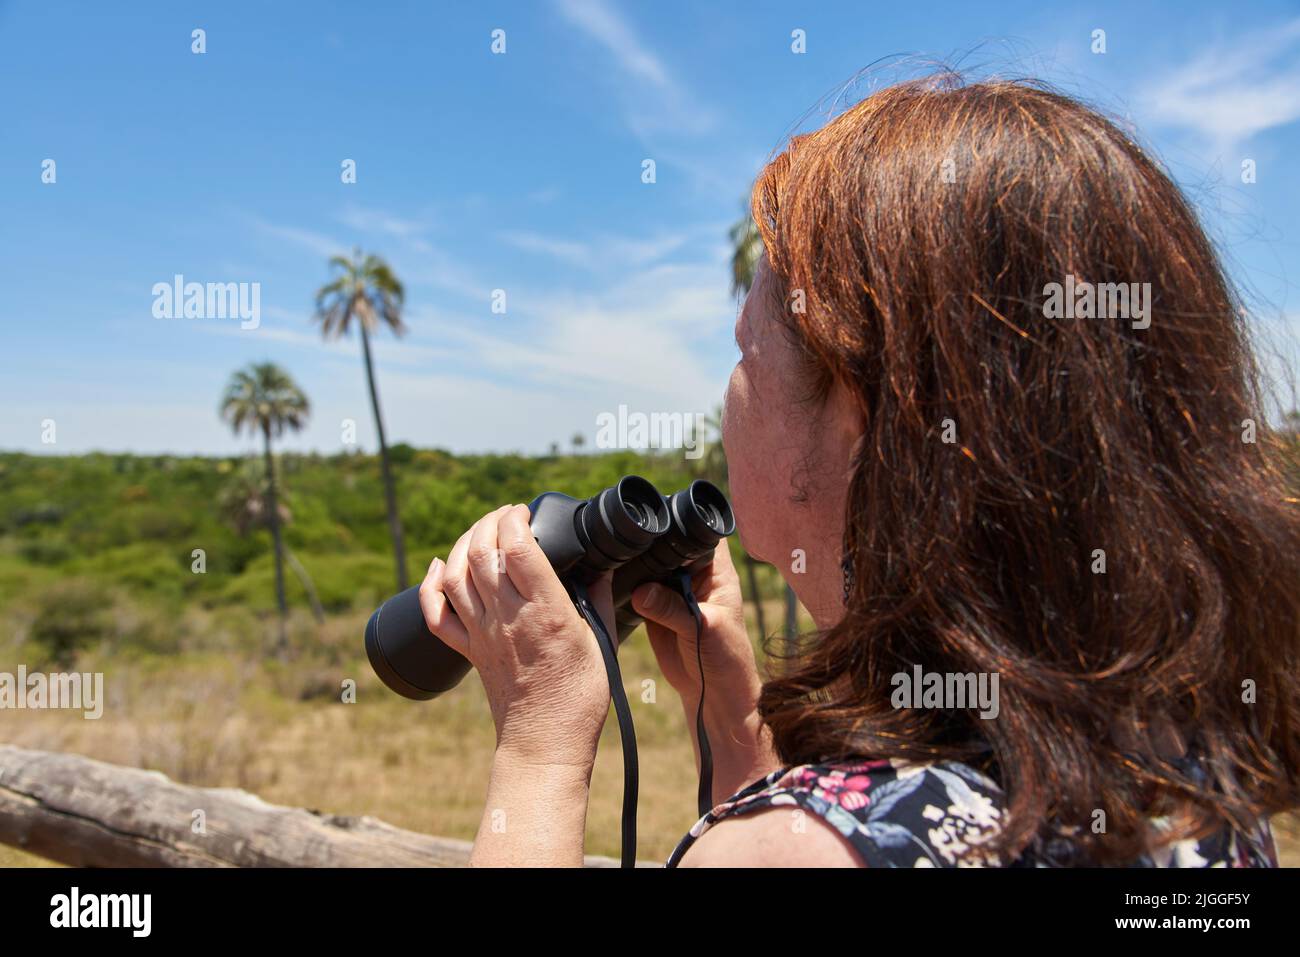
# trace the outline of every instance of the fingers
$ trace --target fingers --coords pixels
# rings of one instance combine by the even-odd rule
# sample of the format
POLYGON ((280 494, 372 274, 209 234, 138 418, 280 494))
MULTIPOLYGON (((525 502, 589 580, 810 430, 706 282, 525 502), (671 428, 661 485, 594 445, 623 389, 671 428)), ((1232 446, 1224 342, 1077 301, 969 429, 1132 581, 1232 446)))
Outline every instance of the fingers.
POLYGON ((679 682, 686 680, 682 663, 682 647, 676 633, 658 628, 647 628, 647 636, 653 652, 663 674, 674 687, 679 687, 679 682))
POLYGON ((483 604, 475 588, 470 573, 468 556, 470 539, 475 527, 473 527, 461 536, 453 547, 447 559, 443 575, 441 588, 463 623, 477 623, 482 621, 484 609, 483 604))
POLYGON ((679 635, 693 635, 695 631, 695 623, 681 595, 667 587, 659 584, 646 584, 635 589, 632 595, 633 610, 646 619, 669 629, 679 635))
POLYGON ((445 566, 441 559, 435 558, 431 564, 418 592, 421 608, 427 625, 430 631, 456 652, 468 657, 469 637, 464 625, 455 614, 442 589, 445 566))
POLYGON ((736 575, 735 568, 727 538, 722 538, 715 547, 712 564, 717 573, 736 575))
POLYGON ((498 536, 500 518, 514 509, 514 506, 504 506, 478 520, 470 531, 470 536, 467 548, 467 558, 470 576, 475 592, 489 610, 499 605, 514 607, 519 603, 519 596, 506 571, 502 567, 505 552, 499 547, 498 536))
POLYGON ((552 567, 533 536, 528 507, 521 505, 512 508, 500 517, 497 535, 499 546, 504 556, 506 575, 524 600, 531 601, 546 598, 554 599, 564 597, 563 589, 552 567))
POLYGON ((740 582, 727 541, 723 539, 716 545, 711 563, 704 566, 692 575, 692 583, 696 593, 703 602, 718 603, 739 608, 743 600, 740 587, 740 582))

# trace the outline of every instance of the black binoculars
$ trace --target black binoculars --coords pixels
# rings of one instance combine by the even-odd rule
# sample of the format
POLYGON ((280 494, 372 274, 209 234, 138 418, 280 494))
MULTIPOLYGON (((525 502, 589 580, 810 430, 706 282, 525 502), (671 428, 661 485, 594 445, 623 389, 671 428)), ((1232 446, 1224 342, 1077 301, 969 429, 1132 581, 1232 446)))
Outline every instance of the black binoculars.
MULTIPOLYGON (((622 641, 643 620, 631 609, 631 593, 646 582, 666 582, 684 570, 692 573, 710 562, 717 542, 735 531, 734 515, 724 494, 709 481, 697 480, 671 496, 663 496, 650 482, 638 476, 625 476, 616 484, 583 501, 557 492, 542 493, 529 504, 531 531, 561 581, 585 585, 611 569, 618 640, 622 641)), ((371 615, 365 631, 365 647, 373 670, 392 691, 414 700, 428 700, 455 687, 470 670, 470 662, 429 633, 419 601, 418 585, 389 598, 371 615)))

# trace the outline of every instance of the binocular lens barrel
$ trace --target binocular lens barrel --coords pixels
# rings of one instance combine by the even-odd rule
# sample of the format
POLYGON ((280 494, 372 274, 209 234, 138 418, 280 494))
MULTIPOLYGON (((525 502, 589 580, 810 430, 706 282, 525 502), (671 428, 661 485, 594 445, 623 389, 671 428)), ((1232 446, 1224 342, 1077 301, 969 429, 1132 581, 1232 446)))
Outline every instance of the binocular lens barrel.
MULTIPOLYGON (((604 572, 639 562, 652 551, 659 557, 638 570, 636 584, 670 574, 673 570, 710 552, 718 540, 734 528, 729 505, 720 491, 708 482, 697 481, 672 497, 664 497, 649 481, 637 476, 627 476, 586 501, 553 492, 543 493, 530 503, 531 531, 548 560, 562 579, 588 582, 604 572)), ((390 689, 407 698, 426 701, 455 687, 471 669, 468 660, 448 647, 428 630, 419 601, 418 585, 389 598, 372 615, 366 627, 365 645, 372 668, 390 689)), ((620 573, 615 571, 616 599, 620 573)))
POLYGON ((599 572, 618 566, 648 548, 669 526, 668 512, 664 499, 651 483, 637 476, 626 476, 613 487, 604 490, 583 505, 579 514, 581 528, 590 547, 586 550, 585 563, 590 571, 599 572))
POLYGON ((427 700, 453 689, 471 669, 469 661, 436 638, 428 629, 419 600, 419 586, 413 586, 385 601, 369 619, 365 633, 365 646, 372 669, 390 689, 408 699, 427 700))
POLYGON ((718 542, 735 531, 734 515, 726 498, 718 487, 706 480, 696 480, 687 488, 665 499, 670 521, 670 529, 641 554, 614 571, 613 597, 618 619, 619 638, 624 638, 641 620, 630 608, 631 592, 646 582, 666 580, 679 569, 696 567, 709 561, 718 542))

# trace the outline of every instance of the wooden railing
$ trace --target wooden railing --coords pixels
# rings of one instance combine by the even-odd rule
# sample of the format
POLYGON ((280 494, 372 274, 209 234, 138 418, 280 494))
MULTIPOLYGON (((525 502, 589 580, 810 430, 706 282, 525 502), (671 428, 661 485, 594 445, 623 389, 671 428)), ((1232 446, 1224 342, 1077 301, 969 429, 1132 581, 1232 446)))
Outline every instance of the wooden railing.
MULTIPOLYGON (((458 867, 467 865, 471 843, 402 830, 368 816, 346 817, 268 803, 240 789, 200 788, 177 783, 158 772, 118 766, 75 755, 0 745, 0 842, 66 865, 93 867, 396 867, 403 866, 458 867)), ((608 858, 589 856, 586 867, 610 867, 618 863, 608 858)))

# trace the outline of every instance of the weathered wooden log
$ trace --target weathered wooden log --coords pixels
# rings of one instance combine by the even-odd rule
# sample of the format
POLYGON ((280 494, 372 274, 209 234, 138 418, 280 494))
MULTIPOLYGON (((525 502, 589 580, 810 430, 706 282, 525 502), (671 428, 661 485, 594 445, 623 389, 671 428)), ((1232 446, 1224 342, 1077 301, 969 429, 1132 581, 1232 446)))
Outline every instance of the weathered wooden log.
MULTIPOLYGON (((70 754, 45 752, 0 745, 0 842, 66 865, 93 867, 396 867, 400 866, 455 867, 467 864, 471 843, 402 830, 369 816, 347 817, 270 804, 240 789, 201 788, 178 784, 159 772, 122 767, 70 754)), ((588 867, 617 866, 610 858, 587 857, 588 867)))

